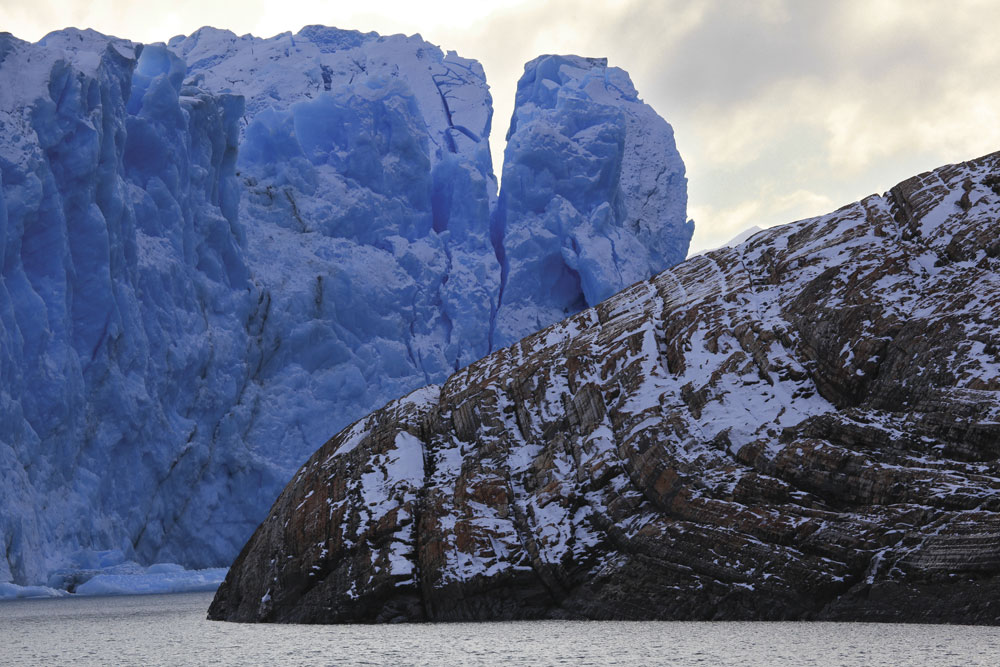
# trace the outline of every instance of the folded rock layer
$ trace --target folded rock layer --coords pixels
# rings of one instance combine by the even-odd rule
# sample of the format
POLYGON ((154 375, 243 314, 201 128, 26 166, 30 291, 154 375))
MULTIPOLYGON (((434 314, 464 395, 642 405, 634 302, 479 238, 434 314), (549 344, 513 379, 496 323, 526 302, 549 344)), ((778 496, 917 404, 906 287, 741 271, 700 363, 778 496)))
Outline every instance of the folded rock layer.
POLYGON ((310 623, 568 618, 617 619, 813 619, 987 623, 1000 621, 1000 332, 1000 153, 915 176, 888 191, 822 216, 759 232, 743 244, 697 256, 578 314, 379 410, 330 439, 296 474, 236 561, 210 609, 210 619, 310 623))

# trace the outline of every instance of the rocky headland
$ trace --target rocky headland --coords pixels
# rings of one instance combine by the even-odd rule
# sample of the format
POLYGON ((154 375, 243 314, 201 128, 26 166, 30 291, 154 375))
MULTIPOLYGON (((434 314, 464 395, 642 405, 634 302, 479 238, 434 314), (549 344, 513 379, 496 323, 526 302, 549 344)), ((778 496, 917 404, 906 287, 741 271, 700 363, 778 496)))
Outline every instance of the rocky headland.
POLYGON ((331 438, 295 475, 237 559, 212 604, 210 618, 236 621, 313 623, 527 619, 805 619, 982 623, 1000 622, 1000 153, 928 172, 830 214, 762 231, 741 244, 694 257, 592 307, 380 409, 331 438))

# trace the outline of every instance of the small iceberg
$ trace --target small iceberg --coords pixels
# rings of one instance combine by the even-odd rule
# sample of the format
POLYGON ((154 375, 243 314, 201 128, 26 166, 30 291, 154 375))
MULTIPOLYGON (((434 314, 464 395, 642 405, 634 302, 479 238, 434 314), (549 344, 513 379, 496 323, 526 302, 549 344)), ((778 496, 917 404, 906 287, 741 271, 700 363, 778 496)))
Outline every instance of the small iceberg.
POLYGON ((0 600, 80 596, 136 595, 193 592, 208 592, 216 590, 225 578, 229 568, 214 568, 189 570, 176 563, 161 563, 145 566, 127 559, 121 550, 105 551, 82 551, 74 554, 69 567, 51 572, 46 585, 20 585, 9 582, 0 582, 0 600))
POLYGON ((212 591, 217 589, 227 574, 228 568, 216 568, 197 570, 187 570, 179 565, 168 563, 152 565, 142 573, 126 574, 98 574, 76 588, 76 596, 133 595, 212 591))

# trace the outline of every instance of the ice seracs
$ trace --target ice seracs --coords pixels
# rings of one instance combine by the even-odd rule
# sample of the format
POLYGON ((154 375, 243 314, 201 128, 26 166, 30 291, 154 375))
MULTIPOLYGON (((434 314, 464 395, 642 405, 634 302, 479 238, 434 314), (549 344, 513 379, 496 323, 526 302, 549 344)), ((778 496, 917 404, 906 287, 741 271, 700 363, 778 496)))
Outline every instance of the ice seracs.
POLYGON ((42 582, 81 549, 120 549, 146 562, 177 559, 191 565, 214 563, 218 547, 239 534, 206 535, 203 528, 215 492, 251 468, 255 485, 267 474, 267 467, 229 446, 216 446, 250 361, 246 327, 253 305, 242 227, 237 217, 238 186, 234 171, 242 98, 183 86, 183 67, 161 47, 143 47, 88 31, 66 30, 33 45, 0 35, 2 106, 0 237, 3 259, 0 293, 0 500, 0 532, 4 545, 0 578, 22 584, 42 582))
POLYGON ((344 425, 385 401, 443 376, 489 352, 489 324, 499 287, 500 271, 489 236, 489 215, 496 188, 488 142, 492 113, 490 95, 481 66, 413 37, 376 35, 313 26, 266 40, 208 28, 170 42, 169 49, 187 59, 190 79, 216 91, 239 91, 247 100, 237 168, 244 187, 240 219, 247 221, 248 251, 266 316, 256 334, 266 358, 243 400, 252 406, 246 438, 292 467, 326 437, 324 421, 331 418, 344 425))
POLYGON ((685 259, 694 226, 686 217, 686 172, 676 148, 671 127, 640 99, 627 73, 601 58, 549 55, 528 62, 517 87, 515 109, 507 137, 500 202, 493 219, 493 240, 504 271, 494 334, 494 349, 509 345, 544 326, 594 305, 626 287, 685 259))

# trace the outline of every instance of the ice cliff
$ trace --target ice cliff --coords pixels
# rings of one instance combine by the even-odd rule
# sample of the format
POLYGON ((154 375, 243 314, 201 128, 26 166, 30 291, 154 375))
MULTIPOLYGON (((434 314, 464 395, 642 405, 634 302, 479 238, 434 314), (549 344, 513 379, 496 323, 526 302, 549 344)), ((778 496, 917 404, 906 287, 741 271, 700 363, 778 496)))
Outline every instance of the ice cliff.
POLYGON ((413 37, 385 37, 313 26, 266 40, 208 28, 160 45, 143 45, 75 29, 53 33, 34 45, 0 34, 0 507, 0 583, 74 585, 108 552, 140 563, 175 562, 194 569, 229 564, 293 471, 331 432, 416 387, 443 380, 466 364, 684 258, 692 230, 685 216, 685 179, 669 126, 638 99, 627 74, 598 60, 547 56, 528 64, 518 90, 499 197, 490 156, 491 101, 482 66, 413 37))
POLYGON ((0 196, 0 249, 4 258, 0 286, 0 513, 0 580, 38 583, 55 568, 78 565, 81 550, 120 548, 150 561, 174 553, 191 563, 207 562, 220 541, 201 530, 221 489, 246 486, 263 475, 276 482, 273 467, 257 465, 235 446, 221 443, 237 431, 234 410, 254 352, 245 324, 253 313, 253 287, 245 253, 245 233, 238 219, 239 188, 234 173, 242 99, 183 85, 184 65, 161 46, 145 48, 87 32, 68 30, 30 45, 7 36, 0 37, 0 167, 4 184, 0 196))

